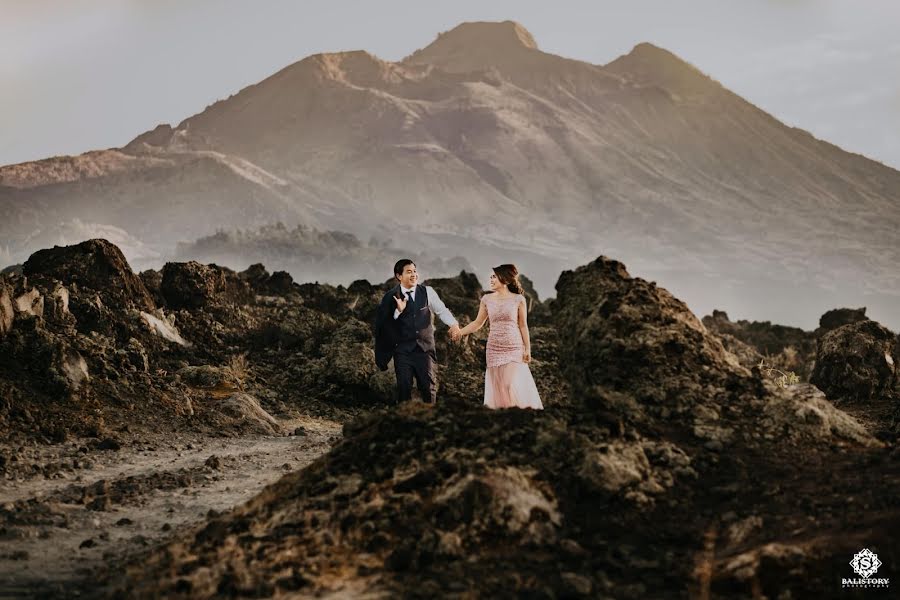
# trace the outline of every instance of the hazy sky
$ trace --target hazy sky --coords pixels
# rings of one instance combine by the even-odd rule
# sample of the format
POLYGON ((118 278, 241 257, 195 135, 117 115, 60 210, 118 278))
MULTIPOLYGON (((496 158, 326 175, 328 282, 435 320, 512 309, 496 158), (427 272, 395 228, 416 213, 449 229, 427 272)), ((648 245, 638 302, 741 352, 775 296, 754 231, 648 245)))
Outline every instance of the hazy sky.
POLYGON ((0 165, 121 145, 161 122, 174 124, 289 64, 316 52, 364 49, 386 60, 397 60, 430 43, 436 35, 464 21, 513 19, 527 28, 544 51, 603 65, 645 40, 670 50, 777 118, 845 148, 900 169, 900 0, 691 0, 479 1, 261 0, 0 0, 0 165))

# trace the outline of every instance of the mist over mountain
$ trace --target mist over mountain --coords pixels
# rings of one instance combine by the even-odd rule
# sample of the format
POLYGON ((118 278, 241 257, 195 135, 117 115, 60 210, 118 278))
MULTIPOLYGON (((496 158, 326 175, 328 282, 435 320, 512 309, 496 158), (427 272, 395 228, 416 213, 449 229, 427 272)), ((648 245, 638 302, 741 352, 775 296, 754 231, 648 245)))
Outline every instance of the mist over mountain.
MULTIPOLYGON (((121 148, 0 167, 0 258, 14 264, 48 243, 74 243, 104 230, 120 232, 116 242, 136 268, 157 267, 174 255, 184 260, 213 244, 219 231, 262 230, 275 224, 349 234, 357 240, 381 239, 438 265, 460 255, 478 272, 501 262, 517 262, 543 296, 551 295, 558 271, 600 254, 617 256, 643 277, 663 281, 699 314, 723 307, 731 314, 813 327, 815 316, 835 305, 868 306, 870 315, 895 328, 900 327, 900 275, 895 267, 900 249, 900 172, 787 126, 671 53, 646 42, 604 66, 544 53, 521 24, 463 23, 401 61, 389 63, 363 51, 318 54, 303 59, 174 125, 158 125, 121 148)), ((352 244, 346 254, 348 278, 356 258, 368 269, 385 272, 395 256, 352 244)), ((230 262, 258 261, 218 246, 230 262)))
POLYGON ((447 258, 414 252, 407 248, 396 247, 392 240, 373 238, 366 243, 349 233, 312 229, 301 224, 290 230, 281 222, 252 230, 222 230, 189 243, 179 243, 174 258, 228 265, 241 270, 257 263, 288 272, 301 281, 343 282, 366 279, 377 283, 391 278, 393 266, 399 256, 415 256, 423 265, 423 273, 430 277, 454 276, 465 270, 471 272, 473 268, 466 259, 458 256, 447 258))

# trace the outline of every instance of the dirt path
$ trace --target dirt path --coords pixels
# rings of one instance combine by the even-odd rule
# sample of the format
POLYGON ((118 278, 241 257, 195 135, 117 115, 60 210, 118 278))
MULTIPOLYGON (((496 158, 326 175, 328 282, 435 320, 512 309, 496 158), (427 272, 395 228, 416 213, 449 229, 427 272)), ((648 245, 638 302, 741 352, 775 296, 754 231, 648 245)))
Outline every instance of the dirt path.
POLYGON ((0 598, 33 597, 74 597, 78 583, 106 561, 125 558, 168 538, 206 518, 210 511, 223 512, 244 502, 288 471, 303 468, 325 452, 341 435, 341 425, 333 421, 305 418, 281 422, 285 429, 300 435, 218 438, 184 435, 161 436, 152 442, 138 442, 113 450, 90 449, 78 443, 11 449, 20 469, 0 483, 0 598))

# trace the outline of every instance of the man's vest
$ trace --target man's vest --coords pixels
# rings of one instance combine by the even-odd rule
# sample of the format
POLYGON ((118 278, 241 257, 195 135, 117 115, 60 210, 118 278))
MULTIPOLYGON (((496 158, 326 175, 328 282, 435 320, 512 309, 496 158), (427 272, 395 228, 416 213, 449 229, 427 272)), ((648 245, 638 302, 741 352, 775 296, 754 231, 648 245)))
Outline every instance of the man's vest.
MULTIPOLYGON (((398 330, 397 345, 396 351, 403 352, 412 352, 417 346, 426 352, 435 350, 434 331, 431 311, 429 307, 427 291, 424 285, 417 285, 414 297, 414 302, 407 301, 406 309, 396 318, 398 330)), ((402 294, 404 289, 398 285, 398 289, 402 294)), ((408 298, 404 292, 403 297, 408 298)))

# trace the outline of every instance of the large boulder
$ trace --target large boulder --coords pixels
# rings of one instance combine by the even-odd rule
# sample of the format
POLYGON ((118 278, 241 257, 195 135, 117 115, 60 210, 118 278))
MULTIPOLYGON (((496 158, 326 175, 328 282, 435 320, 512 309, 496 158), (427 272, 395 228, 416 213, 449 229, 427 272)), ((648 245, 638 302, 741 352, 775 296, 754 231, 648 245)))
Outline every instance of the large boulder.
POLYGON ((751 374, 693 314, 684 303, 654 283, 631 277, 622 263, 602 256, 590 264, 561 274, 556 287, 558 295, 553 305, 555 319, 563 341, 560 347, 560 362, 576 395, 589 404, 607 405, 607 391, 629 392, 638 404, 633 411, 622 406, 633 418, 645 410, 662 417, 690 410, 704 389, 737 388, 751 389, 753 385, 751 374))
POLYGON ((819 340, 815 366, 809 381, 822 390, 830 400, 870 401, 885 396, 900 395, 900 342, 897 335, 875 321, 866 319, 843 325, 824 334, 819 340))
POLYGON ((868 320, 866 314, 866 307, 862 307, 857 309, 845 308, 840 308, 829 310, 820 317, 819 327, 822 332, 832 330, 847 324, 868 320))
POLYGON ((70 287, 74 285, 81 293, 86 287, 97 294, 105 305, 115 309, 134 308, 152 311, 155 307, 154 301, 141 280, 132 270, 124 256, 118 247, 104 239, 93 239, 71 246, 55 246, 51 249, 43 249, 32 254, 22 267, 24 276, 55 279, 70 287))

